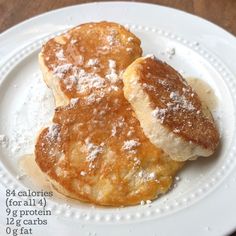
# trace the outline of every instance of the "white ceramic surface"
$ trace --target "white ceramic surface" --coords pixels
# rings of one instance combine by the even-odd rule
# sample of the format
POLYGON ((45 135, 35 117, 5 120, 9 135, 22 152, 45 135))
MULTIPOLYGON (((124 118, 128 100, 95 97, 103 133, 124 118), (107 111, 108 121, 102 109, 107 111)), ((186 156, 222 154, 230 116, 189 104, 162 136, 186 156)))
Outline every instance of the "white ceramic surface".
MULTIPOLYGON (((48 227, 33 227, 34 235, 42 235, 42 231, 50 235, 115 235, 202 235, 222 235, 230 232, 236 228, 236 160, 236 123, 235 119, 236 103, 236 39, 224 30, 202 19, 180 11, 155 5, 139 3, 108 2, 87 4, 64 8, 35 17, 8 30, 0 35, 0 133, 7 136, 9 143, 8 147, 0 147, 0 211, 5 213, 5 187, 18 190, 27 188, 38 189, 26 178, 15 178, 20 175, 18 160, 22 155, 33 152, 34 137, 40 128, 48 122, 53 112, 53 100, 50 92, 42 81, 37 61, 37 55, 43 42, 57 34, 75 25, 86 22, 106 20, 118 22, 125 25, 141 39, 144 54, 154 54, 159 58, 166 61, 177 69, 185 77, 196 77, 205 81, 213 88, 218 99, 218 108, 213 112, 221 132, 221 144, 217 153, 212 158, 202 158, 195 162, 190 162, 179 175, 180 179, 169 193, 149 205, 120 208, 102 208, 80 203, 66 203, 62 200, 55 198, 48 201, 48 208, 52 209, 53 216, 48 217, 48 227), (170 50, 175 51, 172 56, 170 50)), ((4 213, 0 215, 1 235, 5 235, 5 217, 4 213)))

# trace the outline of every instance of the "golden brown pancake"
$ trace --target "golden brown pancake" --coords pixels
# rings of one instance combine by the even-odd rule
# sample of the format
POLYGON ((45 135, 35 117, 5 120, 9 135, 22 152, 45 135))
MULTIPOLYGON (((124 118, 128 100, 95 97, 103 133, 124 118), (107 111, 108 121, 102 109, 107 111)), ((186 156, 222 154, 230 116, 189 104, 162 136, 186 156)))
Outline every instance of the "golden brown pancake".
POLYGON ((152 143, 161 148, 175 160, 183 161, 198 156, 209 156, 214 152, 219 142, 219 135, 214 121, 205 114, 200 100, 198 96, 177 71, 167 64, 152 57, 144 57, 138 59, 127 68, 123 76, 124 82, 124 92, 125 96, 129 101, 133 108, 138 118, 146 136, 149 138, 152 143))
POLYGON ((88 103, 86 99, 77 99, 67 106, 57 108, 53 120, 54 124, 48 128, 45 128, 40 134, 37 141, 35 151, 36 161, 41 170, 48 176, 50 181, 54 184, 58 191, 70 197, 102 205, 109 205, 114 206, 138 204, 143 200, 152 200, 169 189, 171 185, 176 172, 184 165, 171 159, 163 151, 152 144, 144 134, 137 119, 133 116, 133 112, 128 102, 124 97, 122 91, 118 91, 107 95, 94 103, 88 103))
POLYGON ((141 55, 140 40, 134 35, 118 24, 106 22, 85 24, 75 28, 62 35, 50 40, 44 46, 39 58, 45 81, 52 90, 56 99, 56 104, 61 106, 57 108, 51 126, 42 130, 38 137, 35 148, 36 161, 38 165, 58 191, 69 197, 101 205, 109 205, 114 206, 138 204, 143 200, 154 199, 161 194, 167 192, 171 185, 175 174, 184 165, 172 160, 161 150, 153 145, 144 134, 134 114, 130 105, 124 97, 123 90, 123 83, 120 76, 124 69, 132 62, 141 55))
POLYGON ((140 41, 136 36, 119 24, 108 22, 101 22, 97 23, 87 23, 74 28, 63 34, 48 41, 43 47, 39 55, 40 66, 46 83, 53 91, 57 106, 67 104, 71 98, 91 95, 93 100, 94 94, 98 93, 102 95, 108 92, 116 91, 122 88, 123 84, 120 75, 126 68, 127 66, 142 54, 142 50, 140 46, 140 41))

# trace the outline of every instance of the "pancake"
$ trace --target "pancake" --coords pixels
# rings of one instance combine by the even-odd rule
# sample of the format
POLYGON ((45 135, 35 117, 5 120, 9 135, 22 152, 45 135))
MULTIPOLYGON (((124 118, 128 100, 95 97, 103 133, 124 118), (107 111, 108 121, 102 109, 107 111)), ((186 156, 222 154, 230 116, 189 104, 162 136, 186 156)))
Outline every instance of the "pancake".
POLYGON ((140 40, 134 35, 118 24, 106 22, 85 24, 77 27, 60 36, 56 37, 45 44, 40 54, 39 59, 45 82, 52 89, 56 102, 56 108, 52 125, 43 129, 37 138, 35 149, 35 159, 38 166, 57 190, 68 197, 100 205, 115 206, 139 204, 143 200, 152 200, 169 190, 176 172, 184 165, 172 160, 160 149, 154 146, 143 133, 139 122, 136 118, 131 106, 125 98, 123 92, 123 83, 121 75, 128 65, 141 55, 140 40))
POLYGON ((99 94, 99 96, 122 89, 123 83, 121 79, 120 74, 125 70, 127 66, 142 54, 142 50, 140 46, 141 42, 136 36, 119 24, 108 22, 99 22, 97 23, 89 23, 80 25, 59 36, 53 38, 44 45, 39 55, 39 61, 43 77, 46 83, 52 90, 56 101, 56 105, 59 106, 68 104, 70 99, 74 98, 87 96, 91 95, 91 99, 94 99, 95 94, 99 94))
POLYGON ((132 106, 145 134, 153 144, 162 149, 173 159, 179 161, 184 161, 188 159, 192 159, 198 156, 209 156, 213 154, 216 149, 219 142, 219 134, 212 117, 206 114, 205 109, 196 93, 187 83, 177 71, 167 64, 152 57, 142 57, 133 62, 126 70, 123 75, 124 87, 124 92, 125 96, 132 106))
POLYGON ((60 192, 69 197, 101 205, 117 206, 138 204, 144 200, 153 200, 170 189, 174 177, 176 173, 184 164, 173 160, 160 149, 154 146, 144 134, 137 119, 134 116, 130 105, 123 95, 123 91, 118 91, 110 93, 93 103, 88 103, 87 99, 81 98, 74 101, 66 106, 56 108, 56 110, 53 120, 54 124, 41 132, 38 138, 35 149, 36 162, 42 171, 46 174, 50 181, 56 188, 60 192))

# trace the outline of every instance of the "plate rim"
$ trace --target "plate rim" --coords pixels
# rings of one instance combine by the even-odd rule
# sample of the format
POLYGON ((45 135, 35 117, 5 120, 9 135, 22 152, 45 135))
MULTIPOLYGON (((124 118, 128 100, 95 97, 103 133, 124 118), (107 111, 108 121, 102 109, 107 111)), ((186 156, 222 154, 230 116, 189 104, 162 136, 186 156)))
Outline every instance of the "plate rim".
MULTIPOLYGON (((209 21, 202 18, 180 10, 175 10, 177 9, 162 6, 155 4, 143 3, 137 2, 139 3, 124 2, 120 1, 122 2, 99 2, 88 3, 73 5, 61 8, 45 13, 40 14, 32 18, 31 18, 19 23, 16 25, 8 29, 2 33, 1 33, 0 37, 0 41, 3 35, 4 38, 9 33, 7 32, 13 31, 17 28, 24 26, 25 23, 31 23, 32 21, 32 20, 36 19, 41 20, 39 19, 45 15, 45 14, 49 15, 53 12, 56 13, 57 11, 68 10, 71 8, 78 7, 82 5, 93 5, 98 3, 99 4, 103 4, 105 3, 105 5, 110 4, 121 4, 119 3, 126 4, 137 4, 141 5, 143 4, 148 5, 152 5, 157 6, 162 8, 166 8, 181 12, 187 14, 191 16, 196 17, 209 23, 215 26, 221 30, 222 32, 222 30, 226 33, 231 36, 233 36, 233 39, 236 39, 235 36, 228 32, 222 28, 209 21)), ((2 62, 6 61, 5 60, 5 56, 3 60, 2 62)), ((232 230, 227 231, 229 232, 232 232, 233 228, 232 230)), ((227 179, 229 177, 228 175, 227 179)), ((236 226, 234 227, 235 229, 236 227, 236 226)))

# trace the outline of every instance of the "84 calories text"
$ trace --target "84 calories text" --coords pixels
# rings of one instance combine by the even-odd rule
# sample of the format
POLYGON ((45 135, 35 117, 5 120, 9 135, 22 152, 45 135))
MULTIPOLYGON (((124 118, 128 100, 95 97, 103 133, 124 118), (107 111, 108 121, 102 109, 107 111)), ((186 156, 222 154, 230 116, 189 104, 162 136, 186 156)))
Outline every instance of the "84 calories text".
POLYGON ((48 224, 47 217, 52 215, 51 210, 46 210, 47 202, 46 197, 54 196, 52 192, 42 191, 33 191, 29 190, 25 191, 20 191, 7 189, 6 192, 6 234, 14 236, 23 235, 33 235, 33 226, 44 226, 48 224), (20 199, 17 197, 21 197, 20 199))

